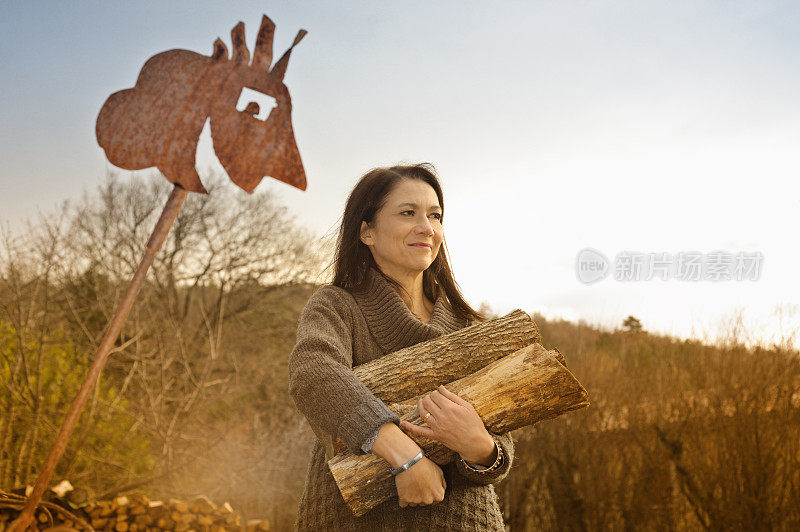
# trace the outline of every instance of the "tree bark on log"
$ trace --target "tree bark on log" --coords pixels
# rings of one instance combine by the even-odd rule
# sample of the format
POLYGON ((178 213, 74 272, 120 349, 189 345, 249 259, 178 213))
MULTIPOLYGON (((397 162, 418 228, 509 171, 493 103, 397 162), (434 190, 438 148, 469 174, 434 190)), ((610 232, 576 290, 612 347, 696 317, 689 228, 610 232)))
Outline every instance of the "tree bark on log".
POLYGON ((527 313, 516 309, 508 315, 481 323, 408 347, 354 368, 354 373, 376 396, 386 403, 399 402, 422 393, 443 383, 455 381, 525 346, 541 342, 541 337, 537 326, 527 313))
MULTIPOLYGON (((488 365, 468 376, 446 385, 449 390, 457 394, 472 404, 490 432, 500 434, 547 419, 553 418, 570 411, 588 406, 588 393, 559 359, 560 353, 545 350, 540 344, 532 344, 488 365)), ((347 451, 330 460, 328 464, 345 501, 356 516, 362 515, 379 504, 397 495, 394 479, 388 472, 388 464, 381 458, 373 454, 355 455, 347 451)), ((435 441, 410 435, 423 449, 427 457, 442 466, 455 459, 457 454, 435 441)), ((402 419, 418 425, 423 425, 416 412, 417 397, 389 406, 402 419)), ((435 385, 427 391, 434 391, 435 385)))
MULTIPOLYGON (((459 330, 397 351, 354 368, 354 373, 373 394, 387 404, 403 401, 433 389, 441 384, 456 381, 505 356, 533 343, 542 343, 538 327, 528 314, 518 309, 504 316, 473 325, 459 330)), ((325 449, 328 459, 347 450, 343 442, 331 437, 312 427, 325 449)))

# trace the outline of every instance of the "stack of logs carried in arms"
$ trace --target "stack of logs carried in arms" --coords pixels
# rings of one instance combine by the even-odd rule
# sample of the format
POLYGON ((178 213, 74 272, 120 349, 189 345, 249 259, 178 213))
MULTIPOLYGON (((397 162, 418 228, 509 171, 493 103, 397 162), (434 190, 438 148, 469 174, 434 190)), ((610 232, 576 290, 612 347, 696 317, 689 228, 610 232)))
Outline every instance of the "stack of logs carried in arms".
MULTIPOLYGON (((538 327, 524 311, 516 310, 506 316, 480 323, 398 351, 357 367, 353 371, 367 387, 403 420, 419 425, 423 424, 416 411, 417 399, 443 385, 472 404, 490 432, 500 434, 558 416, 589 405, 588 393, 567 368, 565 359, 557 349, 547 350, 542 345, 538 327)), ((358 517, 379 504, 396 496, 394 480, 385 461, 373 454, 354 455, 338 439, 326 439, 330 459, 328 465, 347 505, 358 517)), ((457 458, 454 452, 435 441, 411 436, 422 448, 429 459, 443 466, 457 458)))

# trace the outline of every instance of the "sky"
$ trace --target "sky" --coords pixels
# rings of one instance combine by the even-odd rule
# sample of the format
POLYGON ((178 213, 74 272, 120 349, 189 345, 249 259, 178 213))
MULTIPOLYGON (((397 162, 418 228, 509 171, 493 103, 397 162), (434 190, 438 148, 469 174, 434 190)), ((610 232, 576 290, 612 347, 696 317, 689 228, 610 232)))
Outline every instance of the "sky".
MULTIPOLYGON (((94 136, 96 115, 110 93, 133 86, 143 62, 158 52, 179 47, 208 55, 217 36, 230 45, 230 28, 243 20, 250 50, 263 13, 276 22, 276 56, 289 46, 300 27, 310 32, 293 52, 285 80, 293 100, 293 126, 309 182, 306 192, 267 178, 256 189, 274 191, 297 215, 297 220, 320 236, 334 234, 351 186, 370 168, 404 162, 432 161, 439 171, 445 194, 445 236, 456 280, 473 306, 486 302, 501 315, 516 308, 608 328, 620 327, 625 316, 636 315, 647 331, 711 340, 727 334, 737 315, 742 317, 744 340, 768 343, 800 332, 800 281, 795 273, 800 262, 800 4, 793 2, 686 1, 366 2, 8 1, 0 0, 0 160, 0 222, 14 226, 100 185, 111 167, 94 136), (709 275, 625 280, 625 257, 665 253, 675 268, 681 255, 708 259, 715 252, 727 257, 760 256, 754 276, 740 280, 710 280, 709 275), (581 281, 579 254, 587 249, 606 258, 607 276, 591 284, 581 281)), ((201 175, 216 163, 207 130, 198 149, 201 175)))

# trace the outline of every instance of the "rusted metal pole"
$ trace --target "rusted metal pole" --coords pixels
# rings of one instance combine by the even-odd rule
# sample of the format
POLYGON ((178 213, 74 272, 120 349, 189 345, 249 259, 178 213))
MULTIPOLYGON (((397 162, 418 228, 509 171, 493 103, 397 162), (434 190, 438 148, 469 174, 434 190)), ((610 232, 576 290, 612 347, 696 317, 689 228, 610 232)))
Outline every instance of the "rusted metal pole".
POLYGON ((170 195, 159 219, 155 226, 147 243, 144 255, 97 350, 93 363, 72 405, 41 470, 33 489, 20 515, 12 522, 7 530, 11 532, 24 532, 33 522, 35 510, 39 504, 57 464, 82 413, 89 396, 97 382, 113 346, 117 339, 130 310, 156 254, 160 249, 189 191, 176 185, 170 195))

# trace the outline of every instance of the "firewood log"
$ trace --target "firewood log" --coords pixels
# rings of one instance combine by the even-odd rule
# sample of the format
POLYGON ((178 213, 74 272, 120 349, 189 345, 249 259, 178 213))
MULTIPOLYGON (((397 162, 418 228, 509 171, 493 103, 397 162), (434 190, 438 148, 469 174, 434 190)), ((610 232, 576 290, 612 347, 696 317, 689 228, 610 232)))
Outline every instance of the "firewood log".
POLYGON ((537 326, 527 313, 516 309, 508 315, 481 323, 408 347, 354 368, 354 373, 372 393, 386 403, 399 402, 422 393, 443 383, 455 381, 478 370, 490 363, 533 343, 541 343, 541 337, 537 326))
MULTIPOLYGON (((466 376, 495 361, 525 346, 542 342, 538 328, 529 315, 521 310, 515 310, 505 316, 479 323, 439 337, 413 345, 354 368, 354 373, 375 396, 388 404, 416 396, 443 383, 451 382, 466 376)), ((344 443, 311 426, 324 448, 328 459, 346 450, 344 443)))
MULTIPOLYGON (((472 404, 491 433, 500 434, 584 407, 589 404, 587 391, 558 359, 555 351, 547 351, 539 344, 532 344, 488 365, 464 378, 446 385, 449 390, 457 394, 472 404)), ((345 501, 356 516, 362 515, 379 504, 396 496, 394 478, 388 472, 389 466, 383 459, 373 454, 355 455, 346 451, 332 458, 328 464, 345 501)), ((412 437, 423 449, 427 457, 442 466, 455 459, 458 455, 439 443, 428 439, 412 437)), ((402 419, 423 426, 416 412, 417 397, 389 407, 402 419)))

